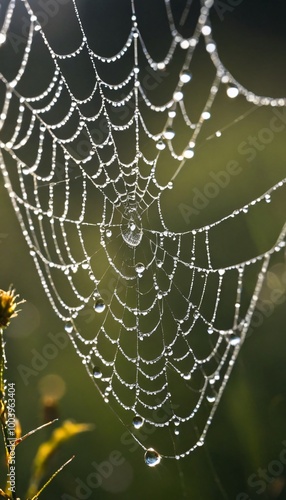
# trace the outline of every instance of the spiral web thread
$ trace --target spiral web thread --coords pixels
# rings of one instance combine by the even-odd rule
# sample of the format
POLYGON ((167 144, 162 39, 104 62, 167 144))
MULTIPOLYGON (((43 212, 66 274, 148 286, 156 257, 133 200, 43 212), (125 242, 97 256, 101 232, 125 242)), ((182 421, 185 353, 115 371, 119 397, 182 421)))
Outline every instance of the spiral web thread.
MULTIPOLYGON (((144 449, 155 446, 158 452, 147 450, 146 460, 149 465, 157 464, 160 456, 181 458, 202 444, 247 331, 271 257, 285 248, 285 225, 273 246, 260 255, 222 267, 215 266, 212 248, 218 230, 271 200, 271 196, 285 187, 285 178, 259 197, 212 224, 182 232, 175 232, 167 226, 162 197, 172 189, 182 168, 190 168, 198 140, 218 95, 232 92, 252 105, 284 107, 286 99, 257 96, 238 83, 220 61, 209 18, 212 1, 201 1, 199 16, 195 12, 196 2, 187 2, 179 21, 170 0, 164 0, 167 48, 164 59, 155 61, 145 43, 135 2, 131 0, 126 9, 126 38, 119 51, 107 56, 94 51, 82 21, 78 1, 56 2, 59 17, 63 8, 72 16, 76 33, 72 39, 73 49, 68 53, 57 53, 27 1, 12 0, 1 7, 0 62, 11 61, 0 74, 1 90, 0 142, 4 180, 43 286, 56 313, 65 323, 65 329, 82 361, 101 394, 144 449), (192 64, 201 46, 212 64, 213 76, 205 103, 196 120, 191 119, 187 99, 191 92, 192 64), (33 57, 34 50, 41 51, 49 69, 41 79, 45 90, 37 91, 26 83, 38 78, 33 57), (82 96, 76 89, 70 74, 81 73, 83 63, 88 70, 88 83, 82 96), (161 104, 142 82, 147 75, 162 92, 161 104), (228 313, 232 322, 227 326, 222 325, 220 318, 225 306, 226 294, 228 313), (244 284, 250 274, 255 277, 250 298, 244 291, 244 284), (181 142, 176 144, 177 117, 180 116, 181 142), (27 37, 21 30, 21 20, 26 19, 27 37), (150 442, 142 438, 144 427, 150 436, 150 442), (168 163, 167 178, 160 166, 168 163), (114 67, 113 77, 108 76, 108 69, 114 67), (166 84, 172 67, 172 82, 166 84), (193 28, 191 21, 196 15, 197 21, 193 28), (70 63, 73 73, 67 71, 70 63), (163 92, 167 85, 169 94, 163 92)), ((218 131, 208 138, 216 140, 222 133, 218 131)))

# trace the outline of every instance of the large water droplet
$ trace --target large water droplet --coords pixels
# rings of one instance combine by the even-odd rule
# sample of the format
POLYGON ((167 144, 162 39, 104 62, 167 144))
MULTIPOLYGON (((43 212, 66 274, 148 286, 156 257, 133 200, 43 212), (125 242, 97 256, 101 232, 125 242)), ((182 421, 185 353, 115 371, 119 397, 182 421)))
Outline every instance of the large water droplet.
POLYGON ((136 272, 139 276, 140 275, 144 272, 145 268, 144 264, 142 263, 137 263, 135 267, 136 272))
POLYGON ((102 373, 99 367, 97 366, 96 365, 93 369, 93 377, 97 379, 100 379, 102 377, 102 373))
POLYGON ((174 92, 173 97, 174 101, 176 101, 177 102, 182 100, 184 96, 182 91, 180 90, 178 90, 174 92))
POLYGON ((152 448, 148 448, 150 449, 146 450, 144 457, 145 462, 148 466, 153 467, 159 464, 161 460, 161 456, 152 448))
POLYGON ((71 322, 67 322, 64 327, 64 330, 68 333, 72 333, 73 329, 73 324, 71 322))
POLYGON ((95 300, 94 308, 95 312, 100 313, 102 313, 105 309, 106 306, 103 300, 104 299, 99 298, 95 300))
POLYGON ((144 422, 144 420, 141 416, 137 415, 133 418, 132 422, 133 426, 135 429, 139 429, 143 426, 144 422))
POLYGON ((158 141, 156 145, 156 148, 161 151, 165 149, 166 146, 164 142, 162 141, 158 141))
POLYGON ((172 140, 174 138, 175 134, 174 130, 170 127, 167 127, 165 131, 164 132, 164 137, 168 140, 172 140))
POLYGON ((209 25, 205 25, 202 27, 202 31, 203 35, 207 36, 210 35, 211 31, 211 27, 209 25))
POLYGON ((210 394, 206 396, 207 401, 210 403, 214 403, 216 398, 215 399, 215 395, 214 394, 210 394))
POLYGON ((187 49, 189 48, 190 44, 188 40, 182 40, 180 44, 181 48, 186 50, 187 49))
POLYGON ((183 71, 180 76, 180 81, 183 83, 187 83, 192 79, 192 75, 191 73, 187 71, 183 71))
POLYGON ((201 116, 202 116, 203 119, 206 120, 210 119, 211 115, 208 111, 204 111, 201 116))
POLYGON ((6 35, 4 33, 0 33, 0 44, 1 46, 4 42, 5 44, 6 39, 6 35))
POLYGON ((241 338, 237 335, 234 334, 230 336, 229 341, 230 345, 235 346, 236 346, 241 342, 241 338))
POLYGON ((234 98, 238 96, 239 92, 238 88, 234 85, 230 85, 227 89, 226 93, 229 98, 234 98))
POLYGON ((186 159, 190 159, 193 158, 194 154, 194 153, 193 149, 189 148, 188 148, 184 151, 183 155, 186 159))

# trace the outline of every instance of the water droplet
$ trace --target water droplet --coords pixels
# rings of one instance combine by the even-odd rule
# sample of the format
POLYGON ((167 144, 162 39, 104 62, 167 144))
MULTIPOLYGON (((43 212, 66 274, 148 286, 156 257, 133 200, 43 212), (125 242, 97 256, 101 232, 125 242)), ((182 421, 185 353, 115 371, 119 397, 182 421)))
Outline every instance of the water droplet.
POLYGON ((173 97, 174 101, 176 101, 177 102, 182 100, 184 96, 183 97, 183 92, 179 90, 178 90, 174 92, 173 97))
POLYGON ((201 116, 203 116, 201 117, 205 120, 208 120, 211 116, 211 115, 208 111, 204 111, 201 116))
POLYGON ((144 422, 144 420, 141 416, 138 415, 134 416, 134 417, 132 421, 133 426, 135 429, 139 429, 143 426, 144 422))
POLYGON ((202 34, 206 36, 210 35, 211 33, 211 27, 208 25, 204 25, 202 29, 202 34))
POLYGON ((157 65, 158 70, 165 70, 166 66, 164 62, 159 62, 157 65))
POLYGON ((174 430, 174 434, 177 435, 179 435, 180 431, 179 432, 179 428, 175 428, 174 430))
POLYGON ((96 367, 93 367, 93 377, 97 379, 100 379, 102 377, 102 373, 99 367, 98 366, 94 366, 96 367))
POLYGON ((71 322, 67 322, 64 327, 64 330, 68 333, 72 333, 73 329, 73 324, 71 322))
POLYGON ((238 88, 235 86, 234 85, 230 85, 229 87, 228 85, 226 92, 228 97, 230 98, 234 98, 238 96, 239 92, 238 88))
POLYGON ((189 44, 190 45, 188 40, 182 40, 180 44, 181 48, 184 49, 184 50, 189 48, 189 44))
POLYGON ((215 395, 207 395, 206 398, 209 403, 214 403, 215 401, 215 395))
POLYGON ((170 183, 169 181, 167 185, 168 189, 172 189, 173 187, 173 182, 170 181, 170 183))
POLYGON ((162 141, 158 141, 156 144, 156 148, 161 151, 162 150, 164 150, 166 146, 164 142, 162 141))
POLYGON ((165 351, 166 356, 172 356, 173 354, 172 346, 171 345, 167 345, 169 346, 166 346, 165 351))
POLYGON ((135 267, 136 272, 139 276, 140 275, 145 271, 145 267, 143 263, 137 263, 135 267))
POLYGON ((177 426, 181 425, 180 424, 180 421, 177 419, 174 420, 174 425, 177 426))
POLYGON ((188 148, 184 151, 183 156, 188 159, 189 159, 193 158, 194 154, 194 153, 193 149, 189 148, 188 148))
POLYGON ((176 109, 171 108, 168 112, 169 119, 170 118, 175 118, 176 116, 176 109))
POLYGON ((209 335, 210 333, 210 336, 213 332, 213 328, 211 327, 209 327, 207 331, 209 335))
POLYGON ((213 43, 209 43, 206 45, 206 49, 208 53, 213 53, 216 49, 216 45, 213 43))
POLYGON ((161 460, 161 456, 152 448, 148 448, 150 449, 146 450, 144 457, 145 462, 148 466, 153 467, 159 464, 161 460))
POLYGON ((0 44, 1 46, 4 42, 5 44, 6 39, 6 35, 4 33, 0 33, 0 44))
POLYGON ((172 140, 174 138, 175 134, 174 130, 170 127, 167 127, 165 131, 164 132, 164 137, 168 140, 172 140))
POLYGON ((109 239, 112 235, 112 232, 109 228, 107 231, 106 229, 106 235, 109 239))
POLYGON ((265 199, 266 203, 270 203, 271 201, 271 197, 269 194, 265 196, 265 199))
POLYGON ((184 375, 184 379, 186 380, 190 380, 191 378, 191 373, 188 373, 184 375))
POLYGON ((105 309, 106 306, 103 300, 104 299, 98 298, 97 298, 95 302, 94 307, 95 312, 100 313, 102 313, 105 309))
POLYGON ((218 130, 218 132, 217 130, 215 134, 216 136, 217 137, 221 137, 222 133, 222 132, 218 130))
POLYGON ((192 75, 191 73, 187 71, 183 71, 180 76, 180 81, 183 83, 187 83, 192 79, 192 75))
POLYGON ((230 345, 235 346, 236 346, 240 343, 241 339, 238 335, 231 335, 229 341, 230 345))

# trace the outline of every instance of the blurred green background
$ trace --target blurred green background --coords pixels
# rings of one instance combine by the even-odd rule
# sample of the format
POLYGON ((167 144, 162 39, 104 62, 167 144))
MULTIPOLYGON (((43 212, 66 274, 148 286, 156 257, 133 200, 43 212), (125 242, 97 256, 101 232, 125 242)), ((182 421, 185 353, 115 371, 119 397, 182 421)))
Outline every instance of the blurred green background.
MULTIPOLYGON (((110 409, 103 402, 70 344, 58 348, 58 354, 52 359, 44 359, 35 367, 35 353, 44 354, 47 345, 58 332, 63 332, 63 324, 57 319, 43 291, 6 191, 1 180, 0 191, 0 287, 5 290, 12 282, 21 298, 26 299, 19 317, 12 322, 6 334, 9 369, 8 380, 16 383, 17 411, 24 433, 40 425, 48 415, 58 414, 61 420, 69 419, 95 424, 94 430, 73 438, 53 458, 47 477, 74 453, 76 458, 53 482, 40 498, 47 499, 128 499, 164 498, 212 500, 286 499, 286 350, 285 325, 286 267, 281 252, 272 264, 262 292, 262 299, 269 300, 272 290, 281 290, 279 305, 272 301, 266 312, 255 315, 251 331, 243 346, 207 436, 205 446, 180 462, 163 460, 154 470, 145 466, 141 449, 123 438, 124 430, 110 409), (75 492, 78 484, 86 484, 88 476, 95 470, 93 462, 98 464, 102 473, 102 483, 97 487, 82 487, 80 497, 75 492), (118 461, 110 470, 110 460, 116 456, 118 461), (47 402, 52 400, 58 401, 49 410, 47 402), (24 367, 33 370, 24 377, 24 367)), ((192 224, 197 227, 220 218, 262 194, 285 176, 286 119, 280 121, 285 127, 267 143, 257 139, 260 147, 251 162, 240 145, 249 142, 249 137, 262 137, 261 129, 269 129, 274 110, 270 108, 257 108, 252 114, 228 128, 219 139, 205 140, 251 108, 241 97, 232 102, 221 95, 213 110, 213 120, 206 125, 198 144, 198 152, 190 168, 183 169, 173 189, 163 201, 167 221, 172 228, 181 231, 192 229, 190 222, 182 217, 182 204, 191 205, 195 187, 203 192, 210 171, 222 171, 230 160, 236 160, 241 168, 240 175, 232 179, 227 187, 202 210, 192 224)), ((285 10, 284 1, 235 1, 216 1, 212 13, 214 35, 222 61, 238 81, 254 92, 275 97, 286 95, 285 55, 286 51, 285 10)), ((285 220, 285 192, 281 189, 267 209, 260 209, 241 226, 233 225, 233 232, 214 242, 215 257, 219 264, 234 254, 238 258, 248 252, 256 255, 273 245, 285 220)), ((20 445, 17 457, 17 474, 18 494, 24 499, 33 458, 39 444, 51 434, 52 429, 47 428, 20 445)), ((145 2, 146 19, 151 16, 153 28, 163 2, 145 2)), ((122 15, 118 2, 106 2, 111 18, 122 15)), ((201 83, 197 86, 195 98, 204 99, 204 66, 201 83)), ((81 8, 88 18, 90 2, 81 2, 81 8)), ((104 9, 102 1, 93 0, 93 7, 104 9)), ((152 30, 153 43, 160 39, 160 33, 152 30)), ((56 26, 58 30, 64 25, 68 33, 68 23, 62 20, 56 26)), ((183 2, 171 2, 174 8, 182 9, 183 2)), ((30 4, 37 9, 37 1, 30 4)))

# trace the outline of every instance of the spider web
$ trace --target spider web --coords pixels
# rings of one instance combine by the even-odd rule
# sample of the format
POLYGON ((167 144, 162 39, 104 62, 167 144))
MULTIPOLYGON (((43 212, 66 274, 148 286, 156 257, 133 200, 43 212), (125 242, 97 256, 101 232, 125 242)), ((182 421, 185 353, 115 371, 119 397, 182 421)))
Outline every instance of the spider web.
POLYGON ((4 180, 43 286, 56 313, 65 322, 65 329, 88 372, 101 394, 144 450, 146 464, 155 466, 161 457, 182 458, 202 444, 248 329, 271 257, 284 251, 286 228, 281 226, 269 247, 259 254, 218 260, 216 243, 232 233, 235 221, 241 223, 253 212, 268 205, 274 197, 285 189, 285 178, 241 207, 208 224, 197 227, 195 221, 190 231, 174 231, 177 221, 168 214, 168 199, 183 169, 191 169, 193 158, 200 153, 200 141, 218 141, 224 130, 241 120, 259 106, 284 107, 286 99, 258 96, 239 83, 222 64, 212 33, 210 17, 213 1, 187 2, 179 7, 169 0, 161 3, 156 32, 146 28, 146 13, 140 3, 133 0, 122 2, 117 22, 94 1, 94 23, 89 24, 83 2, 59 0, 41 5, 51 6, 39 14, 33 2, 10 0, 2 4, 0 41, 1 89, 0 142, 4 180), (205 132, 216 110, 237 95, 245 102, 245 112, 218 131, 205 132), (99 42, 105 31, 116 33, 106 46, 99 42), (196 94, 195 79, 205 82, 200 94, 196 94), (199 60, 205 61, 207 73, 200 75, 199 60), (69 19, 71 36, 63 25, 63 19, 69 19))

